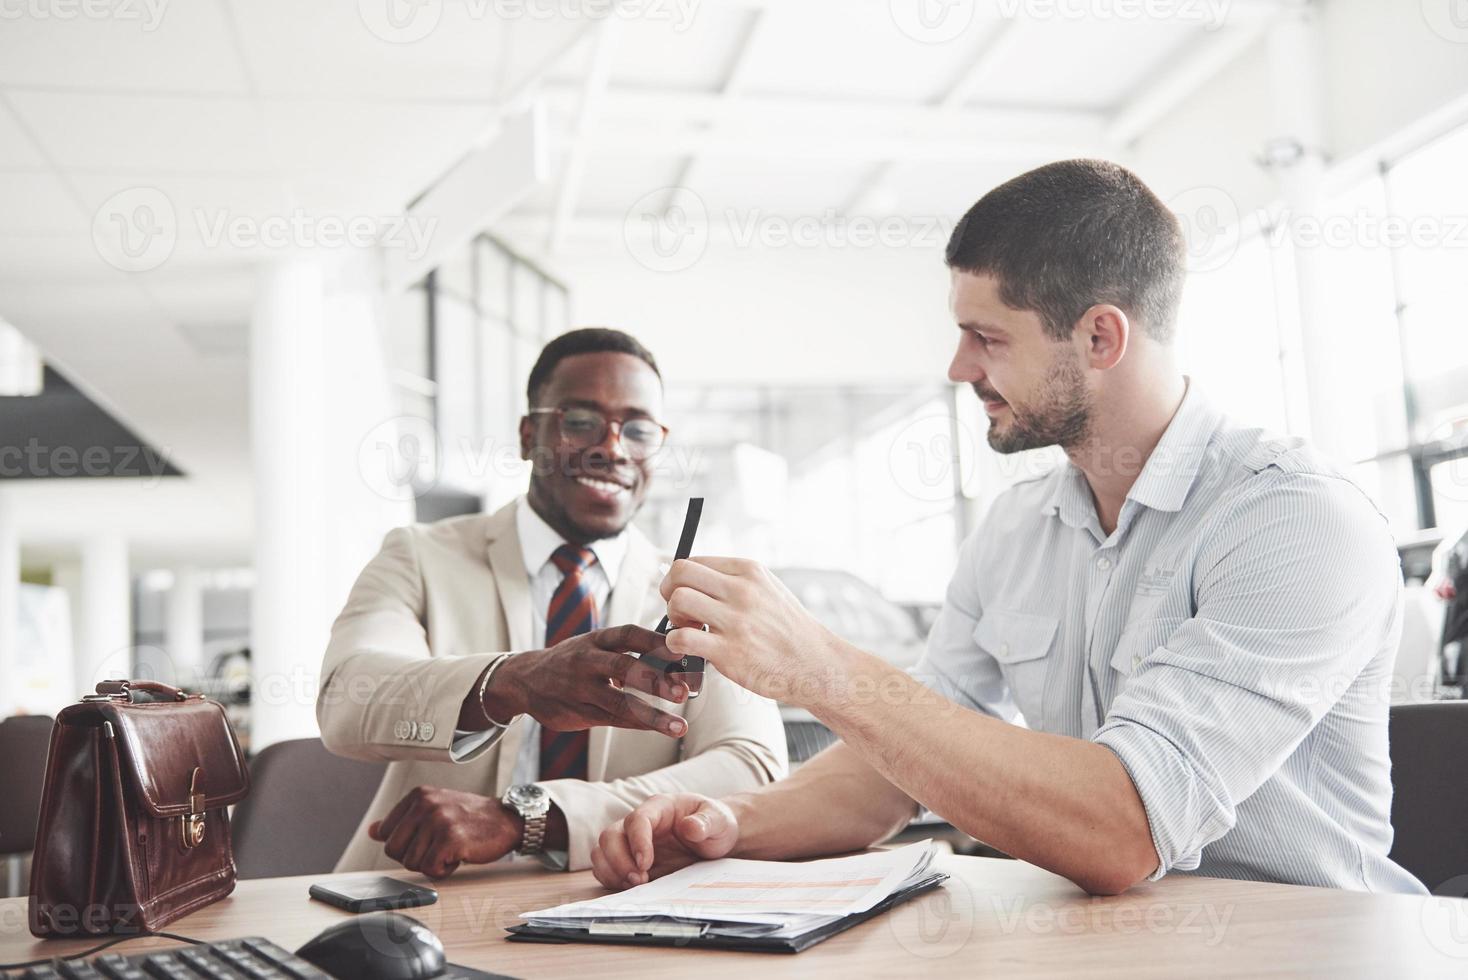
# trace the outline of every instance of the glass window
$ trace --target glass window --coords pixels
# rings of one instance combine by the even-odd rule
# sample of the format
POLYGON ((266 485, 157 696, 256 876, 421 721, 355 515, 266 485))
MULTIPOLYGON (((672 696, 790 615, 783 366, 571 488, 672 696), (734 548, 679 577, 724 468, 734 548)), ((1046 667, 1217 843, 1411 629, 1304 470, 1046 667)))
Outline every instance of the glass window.
POLYGON ((542 301, 541 292, 544 279, 535 269, 522 263, 517 263, 512 270, 513 279, 511 321, 514 330, 521 337, 536 341, 542 337, 542 301))
POLYGON ((1420 477, 1430 489, 1436 526, 1446 527, 1465 520, 1464 459, 1430 462, 1446 444, 1456 444, 1468 426, 1468 316, 1462 304, 1463 283, 1468 280, 1468 184, 1462 177, 1468 170, 1468 127, 1464 127, 1403 157, 1389 169, 1386 181, 1395 245, 1401 313, 1401 343, 1406 384, 1405 402, 1414 416, 1412 443, 1426 447, 1428 459, 1420 477))
POLYGON ((447 293, 466 303, 472 304, 475 297, 473 259, 472 248, 465 247, 453 251, 436 269, 436 286, 440 293, 447 293))
POLYGON ((1262 235, 1245 237, 1232 257, 1220 267, 1189 274, 1179 319, 1178 352, 1183 369, 1207 391, 1211 400, 1227 414, 1242 422, 1282 432, 1290 430, 1275 289, 1275 275, 1271 251, 1262 235))
POLYGON ((1395 235, 1400 239, 1402 298, 1408 304, 1439 301, 1461 292, 1461 285, 1468 277, 1468 159, 1468 127, 1464 127, 1400 159, 1389 171, 1389 191, 1395 235))
POLYGON ((478 292, 480 308, 484 313, 502 318, 508 315, 510 280, 512 261, 510 257, 500 245, 489 238, 481 237, 475 243, 478 256, 478 292))
POLYGON ((1370 460, 1383 453, 1407 448, 1407 431, 1392 255, 1378 234, 1387 208, 1384 182, 1375 175, 1322 202, 1320 234, 1306 236, 1301 227, 1294 237, 1296 250, 1311 249, 1329 286, 1318 298, 1317 314, 1327 326, 1332 342, 1311 356, 1323 358, 1330 376, 1349 380, 1349 397, 1341 399, 1338 409, 1327 422, 1347 462, 1370 460))
MULTIPOLYGON (((1468 455, 1431 466, 1429 473, 1430 484, 1432 489, 1437 526, 1447 529, 1468 528, 1468 455)), ((1465 420, 1465 432, 1468 432, 1468 420, 1465 420)))
POLYGON ((1346 475, 1370 497, 1377 507, 1387 518, 1394 533, 1400 536, 1419 529, 1418 505, 1411 457, 1404 451, 1398 454, 1353 465, 1346 469, 1346 475))
POLYGON ((464 444, 471 445, 479 438, 477 397, 479 389, 474 373, 476 320, 473 309, 465 302, 449 294, 439 294, 435 308, 437 384, 437 430, 444 453, 443 479, 466 486, 467 473, 461 470, 462 454, 450 451, 450 447, 464 444))
POLYGON ((543 322, 547 337, 552 337, 560 334, 572 328, 569 295, 564 287, 556 283, 546 282, 543 298, 544 306, 543 322))

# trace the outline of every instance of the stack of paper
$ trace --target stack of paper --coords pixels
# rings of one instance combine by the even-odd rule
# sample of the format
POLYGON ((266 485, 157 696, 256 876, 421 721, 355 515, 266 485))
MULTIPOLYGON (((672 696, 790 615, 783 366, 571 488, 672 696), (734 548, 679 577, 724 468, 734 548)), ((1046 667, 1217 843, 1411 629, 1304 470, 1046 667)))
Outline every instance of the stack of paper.
POLYGON ((929 869, 936 849, 930 840, 896 849, 840 858, 794 863, 728 859, 698 863, 651 882, 607 896, 525 913, 523 917, 531 927, 583 929, 604 935, 639 932, 650 922, 696 926, 701 934, 735 937, 797 936, 851 915, 866 912, 896 893, 930 884, 944 876, 929 869))

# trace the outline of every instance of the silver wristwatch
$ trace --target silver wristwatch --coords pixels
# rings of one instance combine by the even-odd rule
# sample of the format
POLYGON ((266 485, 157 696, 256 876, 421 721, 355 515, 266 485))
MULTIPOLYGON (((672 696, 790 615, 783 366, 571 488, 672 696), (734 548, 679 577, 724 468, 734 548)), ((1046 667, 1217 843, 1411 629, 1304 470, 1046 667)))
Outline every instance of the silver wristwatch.
POLYGON ((526 855, 540 854, 543 849, 547 820, 551 802, 550 798, 543 788, 534 784, 517 784, 508 788, 501 802, 504 806, 517 812, 524 820, 524 831, 518 853, 526 855))

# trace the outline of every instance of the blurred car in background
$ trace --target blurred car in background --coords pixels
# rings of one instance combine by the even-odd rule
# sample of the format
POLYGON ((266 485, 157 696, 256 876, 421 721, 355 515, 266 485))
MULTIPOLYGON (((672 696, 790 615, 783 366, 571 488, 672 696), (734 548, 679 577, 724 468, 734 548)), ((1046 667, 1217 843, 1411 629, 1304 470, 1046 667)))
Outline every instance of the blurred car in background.
MULTIPOLYGON (((878 589, 851 573, 842 570, 811 568, 774 568, 773 572, 817 619, 842 638, 905 671, 919 662, 925 647, 927 632, 941 605, 928 603, 901 605, 885 597, 878 589)), ((837 736, 805 709, 780 704, 792 771, 837 740, 837 736)), ((907 828, 893 837, 891 842, 902 843, 928 838, 940 840, 959 853, 1005 856, 963 833, 922 806, 907 828)))
MULTIPOLYGON (((885 597, 876 588, 850 572, 832 569, 790 567, 771 570, 822 624, 857 647, 881 657, 892 665, 905 670, 916 664, 922 655, 926 633, 919 629, 918 620, 901 606, 885 597)), ((791 765, 795 768, 835 740, 835 735, 806 710, 782 704, 780 710, 784 722, 791 765)))

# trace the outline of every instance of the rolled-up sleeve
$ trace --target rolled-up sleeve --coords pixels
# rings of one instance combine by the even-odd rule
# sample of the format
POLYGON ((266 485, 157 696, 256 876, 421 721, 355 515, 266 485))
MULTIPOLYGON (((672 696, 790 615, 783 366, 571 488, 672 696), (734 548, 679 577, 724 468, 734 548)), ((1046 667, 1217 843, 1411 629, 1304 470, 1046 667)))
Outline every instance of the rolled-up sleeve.
POLYGON ((1234 827, 1237 807, 1272 776, 1356 679, 1398 623, 1401 588, 1399 562, 1383 517, 1355 486, 1337 477, 1270 470, 1220 518, 1204 529, 1205 539, 1193 568, 1196 613, 1142 657, 1092 739, 1114 751, 1128 772, 1145 808, 1160 863, 1153 877, 1198 867, 1204 847, 1234 827))

